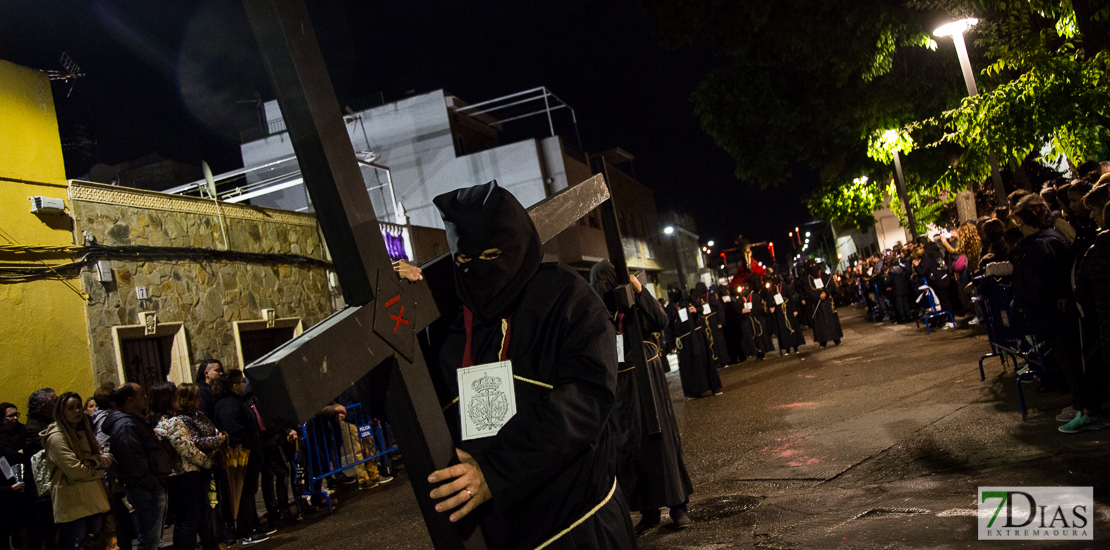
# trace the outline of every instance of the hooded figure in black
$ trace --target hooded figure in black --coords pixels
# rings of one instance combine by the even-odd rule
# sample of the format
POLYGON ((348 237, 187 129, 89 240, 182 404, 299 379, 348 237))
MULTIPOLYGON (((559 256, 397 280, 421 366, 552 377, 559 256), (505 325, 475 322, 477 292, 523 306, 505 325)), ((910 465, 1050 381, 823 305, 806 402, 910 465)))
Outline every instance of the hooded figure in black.
POLYGON ((710 358, 718 368, 727 367, 730 363, 724 332, 724 328, 727 322, 720 300, 714 295, 709 293, 707 286, 702 282, 698 282, 691 294, 693 305, 699 309, 710 341, 710 358), (709 308, 707 312, 705 308, 707 304, 709 308))
MULTIPOLYGON (((650 381, 656 404, 660 430, 656 435, 648 432, 638 393, 638 378, 629 359, 623 358, 619 366, 616 399, 611 419, 617 442, 617 475, 632 510, 641 512, 641 522, 635 527, 638 534, 660 523, 660 507, 669 507, 672 521, 676 527, 684 527, 690 523, 686 508, 692 485, 684 461, 680 436, 673 409, 662 356, 658 347, 652 342, 645 341, 640 344, 646 357, 650 381)), ((612 291, 618 286, 615 268, 606 259, 591 268, 590 281, 595 290, 602 297, 617 328, 619 338, 623 338, 625 354, 629 354, 636 342, 631 341, 626 330, 629 322, 626 314, 619 313, 612 291)), ((641 287, 636 293, 633 311, 639 317, 643 334, 666 329, 668 317, 660 303, 641 287)), ((639 281, 631 283, 635 291, 639 281)))
POLYGON ((766 353, 773 351, 774 345, 772 340, 773 326, 766 317, 767 310, 765 288, 760 275, 753 273, 748 276, 745 286, 740 290, 741 310, 741 321, 743 333, 743 339, 744 353, 749 356, 754 356, 760 360, 764 359, 766 353))
POLYGON ((534 548, 550 541, 548 548, 634 548, 633 534, 627 503, 614 475, 615 448, 608 421, 614 401, 617 380, 616 335, 603 302, 576 272, 560 264, 543 264, 538 234, 528 214, 513 195, 493 182, 436 196, 434 200, 443 217, 454 262, 456 293, 464 305, 439 351, 439 361, 448 390, 458 396, 456 371, 464 367, 511 360, 517 411, 495 435, 461 442, 459 408, 449 395, 445 411, 463 464, 433 474, 433 498, 442 498, 440 505, 468 530, 480 523, 489 548, 534 548), (466 480, 465 490, 444 482, 466 480))
POLYGON ((770 296, 768 315, 774 321, 770 324, 775 326, 779 344, 780 355, 788 355, 792 349, 794 353, 798 353, 798 348, 806 343, 801 325, 798 320, 800 304, 800 300, 790 285, 785 283, 780 276, 776 275, 771 278, 770 296))
POLYGON ((739 286, 736 293, 730 287, 720 284, 717 288, 717 293, 722 303, 722 307, 726 322, 723 330, 727 349, 729 356, 729 364, 734 364, 746 361, 747 357, 744 350, 742 320, 742 302, 738 297, 739 286))
POLYGON ((825 288, 828 278, 823 276, 820 266, 814 265, 807 279, 808 298, 814 306, 811 320, 814 333, 814 341, 819 343, 820 347, 825 347, 830 340, 838 346, 843 335, 839 319, 833 304, 832 296, 827 293, 825 288))
POLYGON ((701 311, 690 302, 679 289, 675 282, 668 286, 668 292, 671 304, 667 308, 668 317, 667 340, 672 342, 678 356, 680 376, 684 393, 687 397, 694 398, 702 397, 706 392, 721 393, 722 386, 716 366, 712 363, 709 340, 706 334, 705 325, 701 318, 701 311))

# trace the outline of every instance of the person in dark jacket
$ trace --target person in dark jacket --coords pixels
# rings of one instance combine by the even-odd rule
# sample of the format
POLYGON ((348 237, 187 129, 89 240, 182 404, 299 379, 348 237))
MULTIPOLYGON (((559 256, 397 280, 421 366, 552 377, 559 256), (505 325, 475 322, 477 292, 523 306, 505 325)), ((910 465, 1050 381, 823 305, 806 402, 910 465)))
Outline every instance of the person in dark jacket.
POLYGON ((891 259, 892 264, 887 281, 887 285, 891 290, 891 294, 893 298, 893 305, 895 321, 900 324, 908 322, 911 318, 910 301, 910 274, 908 269, 895 257, 891 259))
POLYGON ((224 369, 221 363, 215 359, 204 359, 196 363, 196 373, 194 379, 200 391, 200 406, 199 410, 205 414, 210 420, 214 416, 215 398, 212 392, 211 385, 219 375, 223 373, 224 369))
POLYGON ((260 528, 260 522, 255 501, 264 459, 263 441, 258 420, 248 400, 242 396, 246 386, 246 380, 241 370, 233 369, 220 375, 214 382, 213 393, 216 398, 213 421, 216 427, 227 434, 229 447, 242 447, 249 452, 236 523, 236 534, 247 544, 259 542, 267 539, 270 533, 263 533, 260 528))
MULTIPOLYGON (((23 443, 22 438, 24 425, 19 421, 20 415, 17 406, 11 403, 0 403, 0 456, 8 463, 12 477, 0 473, 0 546, 6 548, 13 536, 33 529, 27 529, 31 510, 32 494, 25 479, 31 475, 30 462, 23 456, 23 443)), ((36 537, 33 547, 37 547, 39 543, 36 537)), ((19 548, 19 543, 13 546, 19 548)))
MULTIPOLYGON (((55 391, 50 388, 41 388, 30 395, 28 401, 28 420, 23 429, 23 453, 29 465, 31 457, 43 450, 41 434, 53 421, 53 413, 54 403, 57 398, 55 391)), ((29 543, 37 543, 48 549, 56 548, 57 527, 54 522, 53 509, 49 493, 39 496, 32 476, 28 476, 26 480, 33 501, 32 513, 36 527, 29 529, 30 538, 29 543)), ((37 544, 31 544, 32 549, 37 544)))
MULTIPOLYGON (((1018 202, 1010 219, 1017 225, 1024 237, 1010 255, 1014 266, 1013 289, 1015 309, 1025 327, 1047 345, 1050 350, 1045 355, 1048 366, 1056 367, 1062 372, 1071 388, 1079 387, 1082 369, 1078 353, 1077 319, 1074 308, 1068 306, 1073 300, 1069 281, 1072 257, 1067 240, 1053 228, 1053 220, 1046 204, 1039 195, 1028 195, 1018 202)), ((1049 369, 1042 382, 1046 390, 1059 388, 1064 384, 1049 369)), ((1080 403, 1072 403, 1076 409, 1082 408, 1080 403)))
MULTIPOLYGON (((1094 349, 1084 355, 1084 367, 1080 386, 1079 405, 1069 422, 1058 429, 1065 434, 1101 429, 1105 424, 1101 411, 1110 378, 1110 231, 1106 230, 1110 212, 1110 185, 1098 193, 1089 193, 1086 202, 1101 229, 1082 259, 1076 281, 1076 301, 1083 306, 1081 310, 1084 326, 1094 325, 1094 332, 1097 336, 1094 349)), ((1063 413, 1056 420, 1063 420, 1067 415, 1063 413)))
POLYGON ((112 392, 111 399, 116 408, 104 422, 103 428, 109 435, 110 449, 117 466, 116 470, 119 481, 124 486, 127 498, 133 509, 137 526, 138 550, 153 550, 157 548, 161 537, 162 523, 167 505, 166 481, 171 471, 170 459, 155 433, 143 416, 147 407, 145 390, 137 384, 128 382, 112 392))

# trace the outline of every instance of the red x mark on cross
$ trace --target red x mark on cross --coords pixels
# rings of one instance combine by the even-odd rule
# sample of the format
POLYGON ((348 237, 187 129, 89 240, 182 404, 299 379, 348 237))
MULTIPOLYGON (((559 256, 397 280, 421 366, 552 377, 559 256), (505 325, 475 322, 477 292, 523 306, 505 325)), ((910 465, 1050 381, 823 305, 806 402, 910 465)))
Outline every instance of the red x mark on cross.
MULTIPOLYGON (((409 325, 410 321, 403 319, 404 307, 402 304, 399 313, 396 315, 389 314, 390 319, 397 321, 392 332, 396 333, 401 324, 409 325)), ((388 308, 400 300, 400 296, 398 295, 385 302, 384 306, 388 308)))

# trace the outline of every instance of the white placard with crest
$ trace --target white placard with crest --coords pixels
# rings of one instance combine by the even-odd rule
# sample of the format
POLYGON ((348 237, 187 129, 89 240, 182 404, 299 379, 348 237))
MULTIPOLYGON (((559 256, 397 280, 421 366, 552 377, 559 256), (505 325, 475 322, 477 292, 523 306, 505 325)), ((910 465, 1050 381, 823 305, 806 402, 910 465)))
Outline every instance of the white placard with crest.
POLYGON ((496 435, 501 428, 517 412, 511 361, 500 361, 456 370, 460 394, 459 401, 462 441, 496 435))

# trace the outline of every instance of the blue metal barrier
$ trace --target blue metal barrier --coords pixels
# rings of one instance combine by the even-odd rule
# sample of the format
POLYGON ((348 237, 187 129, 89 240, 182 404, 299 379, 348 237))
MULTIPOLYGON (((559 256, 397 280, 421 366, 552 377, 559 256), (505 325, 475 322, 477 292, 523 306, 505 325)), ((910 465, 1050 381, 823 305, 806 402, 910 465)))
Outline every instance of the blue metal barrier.
POLYGON ((1044 375, 1046 368, 1041 345, 1035 335, 1021 327, 1020 316, 1013 310, 1013 295, 1010 277, 979 276, 973 280, 975 291, 984 319, 992 352, 983 355, 979 360, 979 366, 981 381, 985 380, 983 361, 990 357, 1000 357, 1005 371, 1007 356, 1013 361, 1016 373, 1018 365, 1017 359, 1022 358, 1030 365, 1026 371, 1018 374, 1016 384, 1022 418, 1026 419, 1026 409, 1022 387, 1022 383, 1044 375))
MULTIPOLYGON (((925 314, 924 318, 927 334, 931 334, 931 330, 930 323, 932 319, 947 316, 950 322, 954 327, 955 323, 954 317, 951 312, 942 310, 934 297, 934 292, 927 282, 923 281, 924 285, 918 288, 923 292, 916 301, 920 304, 923 297, 927 299, 928 307, 927 311, 923 306, 921 309, 925 314)), ((914 324, 920 327, 920 317, 914 324)))
MULTIPOLYGON (((337 421, 333 418, 313 417, 301 426, 302 443, 298 447, 295 467, 304 470, 299 477, 303 480, 302 496, 310 498, 316 490, 317 484, 327 477, 397 451, 391 429, 387 423, 371 418, 358 404, 346 407, 346 417, 344 421, 337 421)), ((328 504, 329 514, 332 510, 332 503, 328 492, 321 489, 320 493, 328 504)))

